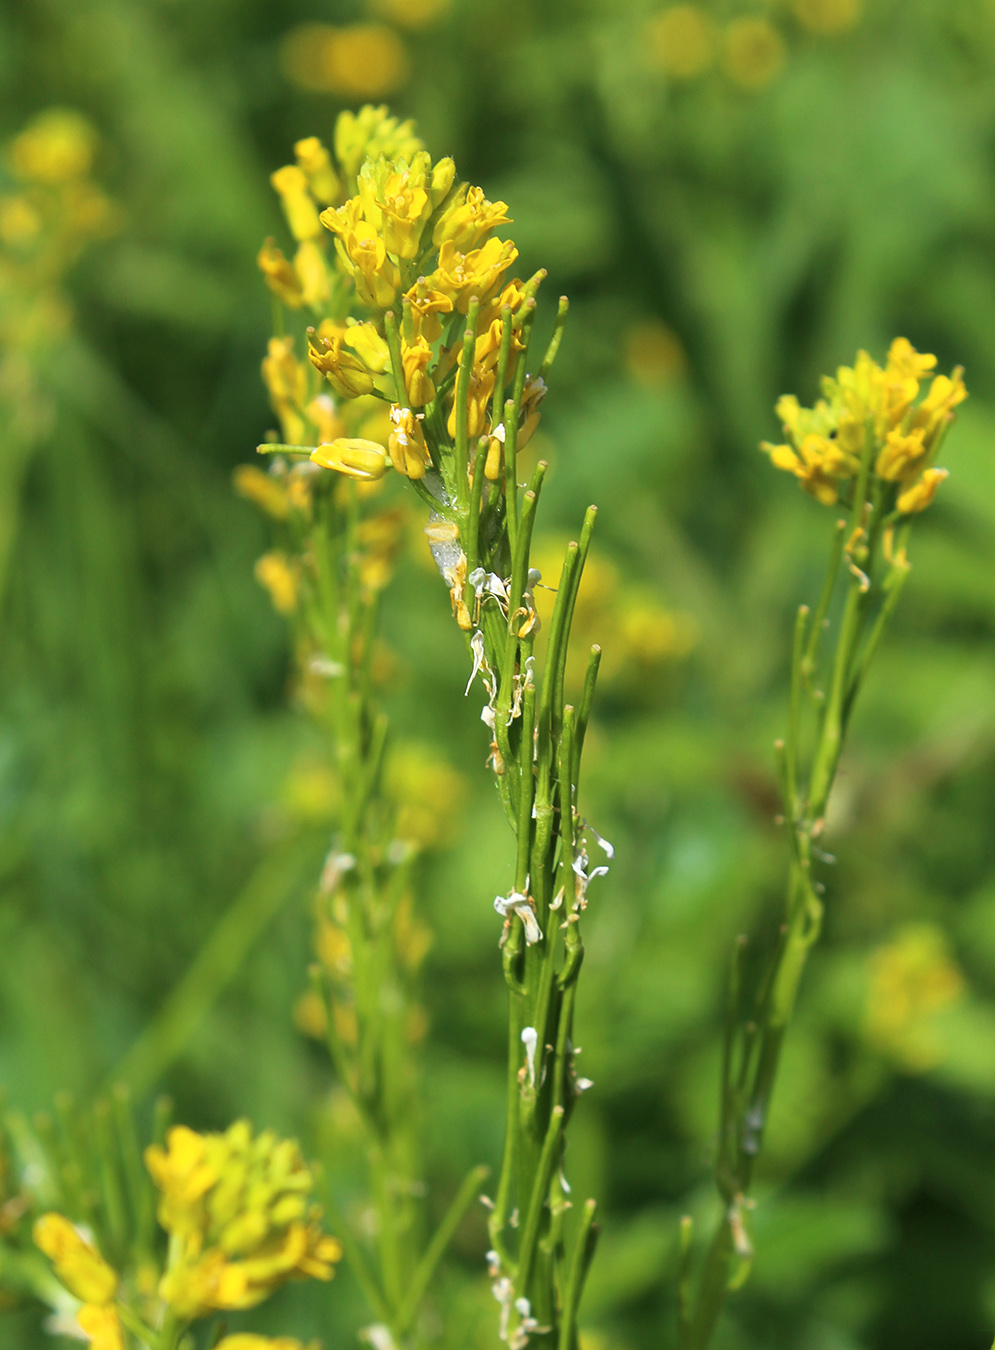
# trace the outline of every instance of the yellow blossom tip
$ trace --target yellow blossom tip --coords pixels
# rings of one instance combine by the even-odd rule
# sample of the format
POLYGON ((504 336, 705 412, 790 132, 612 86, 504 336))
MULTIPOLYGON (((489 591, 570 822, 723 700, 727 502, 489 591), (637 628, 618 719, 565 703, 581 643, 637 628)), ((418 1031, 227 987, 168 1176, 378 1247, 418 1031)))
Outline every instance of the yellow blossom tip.
POLYGON ((371 481, 381 478, 390 466, 390 460, 383 446, 376 442, 360 438, 338 438, 329 444, 316 447, 311 454, 311 460, 322 467, 334 470, 361 481, 371 481))

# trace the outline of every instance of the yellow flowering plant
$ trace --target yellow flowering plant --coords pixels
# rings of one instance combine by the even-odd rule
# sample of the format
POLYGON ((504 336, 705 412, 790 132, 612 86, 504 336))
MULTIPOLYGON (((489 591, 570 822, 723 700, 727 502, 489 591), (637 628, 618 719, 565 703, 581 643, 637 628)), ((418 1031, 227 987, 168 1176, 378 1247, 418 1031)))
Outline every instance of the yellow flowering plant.
MULTIPOLYGON (((510 998, 507 1126, 502 1168, 490 1209, 488 1262, 502 1339, 519 1348, 532 1341, 576 1350, 577 1311, 595 1236, 593 1201, 584 1205, 566 1252, 564 1223, 571 1204, 562 1168, 566 1124, 587 1081, 575 1072, 571 1022, 583 950, 579 929, 590 881, 605 872, 612 850, 580 816, 576 787, 601 650, 593 647, 578 705, 565 702, 564 675, 571 624, 596 512, 590 508, 578 539, 566 546, 541 666, 534 644, 540 626, 529 551, 546 464, 535 464, 523 494, 521 458, 535 430, 568 307, 560 300, 551 342, 538 359, 531 348, 537 294, 545 275, 508 279, 518 249, 494 232, 510 222, 506 203, 489 201, 481 188, 457 182, 452 160, 432 161, 426 150, 380 109, 341 116, 334 133, 335 158, 310 140, 295 147, 296 162, 272 176, 299 249, 290 264, 269 240, 259 262, 281 310, 264 372, 284 439, 261 445, 279 482, 303 475, 323 502, 353 501, 395 471, 428 509, 426 534, 471 661, 467 694, 480 679, 494 780, 515 839, 513 886, 496 900, 502 964, 510 998), (296 365, 295 339, 283 332, 283 306, 313 315, 304 331, 309 366, 296 365), (331 164, 321 188, 308 177, 308 162, 331 164), (367 135, 366 158, 344 155, 367 135)), ((392 1345, 408 1332, 415 1306, 410 1291, 399 1304, 379 1295, 392 1345)), ((317 661, 350 670, 339 633, 328 625, 317 661)), ((344 785, 343 800, 356 816, 364 811, 376 773, 344 785)), ((310 594, 327 565, 313 549, 295 573, 310 594)), ((334 529, 321 545, 324 557, 335 557, 334 529)), ((364 855, 349 847, 348 879, 364 855)), ((340 1078, 349 1083, 350 1064, 338 1058, 340 1078)), ((334 528, 349 535, 348 510, 334 528)))
POLYGON ((723 1211, 694 1286, 691 1219, 683 1222, 679 1344, 682 1350, 706 1350, 729 1290, 745 1282, 753 1257, 747 1226, 751 1184, 762 1145, 783 1045, 805 964, 822 926, 824 885, 816 877, 817 865, 833 861, 822 851, 828 805, 855 702, 909 574, 908 543, 913 521, 930 505, 948 472, 935 463, 957 408, 968 396, 959 367, 949 376, 935 374, 936 356, 918 353, 906 338, 893 341, 883 366, 862 350, 853 364, 822 380, 823 397, 807 409, 791 394, 776 405, 788 441, 761 445, 775 466, 798 477, 801 487, 821 504, 838 510, 824 583, 814 612, 805 604, 797 611, 791 661, 791 700, 787 735, 776 743, 784 827, 789 832, 791 853, 783 920, 756 990, 743 989, 745 937, 737 942, 733 963, 723 1060, 716 1180, 723 1211), (835 638, 826 651, 826 633, 835 638))
MULTIPOLYGON (((187 1331, 195 1323, 230 1312, 254 1307, 289 1280, 329 1280, 341 1255, 341 1244, 320 1227, 321 1211, 313 1198, 315 1179, 294 1141, 278 1139, 271 1131, 255 1135, 247 1121, 239 1121, 222 1134, 199 1134, 183 1126, 168 1127, 169 1103, 158 1103, 154 1128, 159 1140, 142 1153, 127 1091, 121 1087, 86 1111, 65 1095, 58 1099, 55 1118, 40 1114, 31 1125, 14 1112, 4 1118, 0 1152, 5 1189, 0 1206, 0 1266, 6 1295, 33 1297, 51 1309, 48 1330, 85 1340, 97 1350, 175 1350, 188 1345, 187 1331)), ((231 1337, 235 1350, 298 1350, 299 1342, 245 1334, 231 1337)))

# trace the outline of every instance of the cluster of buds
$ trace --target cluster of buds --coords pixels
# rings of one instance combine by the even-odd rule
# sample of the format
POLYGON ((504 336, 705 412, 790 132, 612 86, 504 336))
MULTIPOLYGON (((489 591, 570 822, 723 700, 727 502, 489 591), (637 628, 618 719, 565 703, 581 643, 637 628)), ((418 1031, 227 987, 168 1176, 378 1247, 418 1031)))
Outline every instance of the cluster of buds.
POLYGON ((154 1145, 145 1152, 148 1169, 161 1192, 158 1219, 171 1238, 169 1264, 160 1284, 160 1296, 181 1316, 191 1320, 215 1310, 253 1307, 290 1279, 308 1277, 329 1280, 342 1251, 337 1240, 323 1233, 317 1221, 321 1213, 309 1199, 315 1183, 294 1141, 280 1141, 269 1131, 253 1137, 249 1123, 240 1120, 222 1134, 201 1135, 181 1125, 170 1130, 166 1148, 154 1145))
POLYGON ((955 409, 967 396, 960 367, 949 376, 933 375, 928 392, 920 401, 921 382, 932 375, 937 357, 918 353, 905 338, 897 338, 892 344, 884 368, 862 350, 852 367, 839 367, 835 378, 823 377, 823 397, 811 409, 803 408, 792 394, 781 398, 776 408, 791 444, 762 444, 775 466, 795 474, 804 489, 823 504, 834 505, 845 492, 848 480, 858 480, 865 462, 872 476, 877 499, 886 510, 908 516, 928 508, 947 472, 933 465, 955 409))

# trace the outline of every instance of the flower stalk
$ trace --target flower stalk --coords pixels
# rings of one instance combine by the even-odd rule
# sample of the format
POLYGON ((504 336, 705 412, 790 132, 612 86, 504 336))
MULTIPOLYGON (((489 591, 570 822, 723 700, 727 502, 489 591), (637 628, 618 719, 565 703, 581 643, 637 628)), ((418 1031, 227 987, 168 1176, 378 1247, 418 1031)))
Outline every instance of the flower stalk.
MULTIPOLYGON (((493 232, 509 220, 505 203, 490 203, 479 188, 457 183, 451 160, 433 162, 413 139, 403 148, 374 144, 355 172, 354 196, 343 170, 343 193, 319 213, 294 198, 287 218, 327 250, 313 232, 316 219, 336 240, 307 340, 311 366, 333 386, 335 427, 319 426, 307 410, 318 398, 311 374, 271 381, 271 398, 283 420, 281 444, 260 446, 265 454, 308 456, 290 474, 330 468, 329 483, 309 479, 315 492, 330 502, 395 470, 429 508, 428 540, 471 660, 468 696, 479 678, 486 697, 481 716, 491 739, 488 761, 513 836, 511 893, 496 898, 502 966, 509 993, 509 1053, 505 1150, 489 1220, 491 1287, 500 1306, 499 1335, 516 1350, 532 1341, 577 1350, 577 1310, 596 1235, 593 1203, 585 1206, 567 1258, 566 1221, 571 1204, 563 1170, 567 1126, 585 1082, 575 1073, 572 1025, 583 947, 579 929, 590 881, 608 868, 591 865, 589 847, 611 852, 580 816, 577 785, 600 653, 592 651, 579 710, 565 701, 565 674, 572 619, 597 512, 592 507, 565 555, 544 654, 535 647, 539 624, 532 590, 540 579, 530 560, 533 531, 547 465, 540 459, 519 483, 569 307, 561 298, 551 340, 542 354, 532 351, 537 296, 545 271, 526 281, 505 279, 518 250, 493 232), (390 405, 388 435, 376 427, 377 398, 390 405), (299 439, 309 426, 320 434, 312 447, 299 439), (289 405, 284 391, 289 382, 297 392, 289 405)), ((381 1264, 397 1337, 408 1333, 412 1295, 396 1302, 388 1291, 394 1259, 385 1248, 381 1264)), ((376 1120, 359 1078, 356 1101, 375 1132, 376 1120)), ((355 762, 370 760, 372 739, 353 740, 355 762)), ((274 245, 269 244, 263 271, 275 291, 274 245)), ((344 796, 355 803, 363 782, 344 777, 344 796)), ((341 845, 358 858, 364 846, 361 830, 341 845)), ((333 1054, 345 1072, 342 1038, 330 1031, 333 1054)), ((368 108, 358 118, 371 128, 383 114, 368 108)), ((280 273, 286 303, 297 294, 280 273)), ((283 169, 273 182, 286 188, 292 180, 283 169)), ((348 666, 351 645, 332 658, 348 666)))
POLYGON ((747 1279, 753 1254, 747 1227, 751 1186, 761 1151, 783 1045, 808 957, 821 931, 824 888, 814 875, 817 863, 831 861, 820 849, 826 826, 826 813, 857 696, 897 604, 909 572, 907 545, 913 518, 930 504, 947 471, 932 467, 956 408, 966 395, 960 371, 936 377, 920 402, 920 382, 934 369, 936 357, 917 353, 905 339, 896 339, 883 369, 861 351, 853 368, 844 367, 823 382, 824 398, 809 410, 787 395, 777 406, 792 444, 763 446, 775 465, 796 475, 807 492, 828 507, 844 502, 849 517, 837 519, 830 545, 824 582, 813 614, 804 604, 797 611, 791 657, 788 734, 775 745, 784 821, 791 847, 783 920, 757 989, 748 998, 741 987, 745 938, 737 939, 732 965, 722 1069, 716 1179, 723 1210, 692 1294, 689 1219, 684 1227, 679 1322, 680 1350, 707 1350, 728 1294, 747 1279), (826 632, 836 634, 828 653, 821 652, 826 632), (833 627, 829 617, 838 603, 840 617, 833 627))

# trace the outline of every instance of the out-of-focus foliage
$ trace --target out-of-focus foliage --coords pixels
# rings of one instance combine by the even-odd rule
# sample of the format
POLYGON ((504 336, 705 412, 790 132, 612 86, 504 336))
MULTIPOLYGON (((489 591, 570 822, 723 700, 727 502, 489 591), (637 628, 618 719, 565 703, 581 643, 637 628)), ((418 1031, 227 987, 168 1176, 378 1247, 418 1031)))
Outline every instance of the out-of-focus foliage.
MULTIPOLYGON (((239 1116, 300 1137, 347 1194, 356 1147, 355 1118, 291 1014, 306 985, 310 923, 305 900, 335 795, 315 735, 286 702, 289 659, 281 623, 251 573, 265 533, 229 478, 271 422, 257 370, 270 324, 254 261, 261 240, 282 228, 267 179, 299 136, 328 135, 339 108, 383 97, 513 214, 523 276, 542 263, 573 308, 539 435, 555 466, 544 499, 565 530, 591 499, 603 508, 583 624, 616 650, 590 737, 587 808, 617 849, 617 863, 591 908, 580 1034, 583 1071, 596 1081, 571 1126, 574 1190, 604 1198, 604 1237, 584 1304, 589 1350, 669 1343, 678 1214, 706 1206, 724 975, 735 932, 769 933, 785 866, 769 743, 782 729, 791 613, 816 585, 831 519, 755 449, 780 435, 772 404, 787 390, 810 402, 818 375, 865 347, 880 360, 894 332, 966 371, 972 396, 949 443, 950 480, 920 526, 904 603, 866 690, 831 810, 826 935, 807 975, 775 1103, 754 1227, 757 1266, 719 1333, 736 1350, 963 1350, 987 1343, 995 1316, 995 708, 992 701, 995 561, 995 10, 982 0, 734 0, 687 6, 616 0, 293 0, 9 0, 0 13, 1 137, 7 144, 46 108, 76 110, 95 131, 86 179, 116 205, 59 289, 59 316, 26 342, 6 289, 23 208, 3 207, 3 372, 0 462, 11 535, 0 660, 0 1073, 8 1099, 30 1115, 65 1087, 83 1095, 103 1084, 232 906, 244 953, 219 999, 189 1003, 162 1058, 181 1119, 214 1130, 239 1116), (298 874, 265 861, 297 845, 298 874)), ((393 723, 447 764, 481 764, 436 824, 420 874, 435 941, 428 955, 425 1129, 432 1193, 444 1205, 463 1170, 500 1152, 504 1003, 491 898, 507 888, 503 825, 482 764, 486 749, 473 707, 459 714, 464 660, 423 545, 413 543, 386 605, 384 666, 393 723)), ((362 1312, 345 1273, 334 1285, 288 1288, 255 1316, 253 1328, 349 1345, 362 1312)), ((461 1228, 446 1295, 454 1309, 446 1345, 491 1344, 482 1214, 461 1228)), ((50 1345, 29 1302, 0 1322, 11 1350, 50 1345)), ((3 202, 36 193, 11 153, 1 166, 3 202)))

